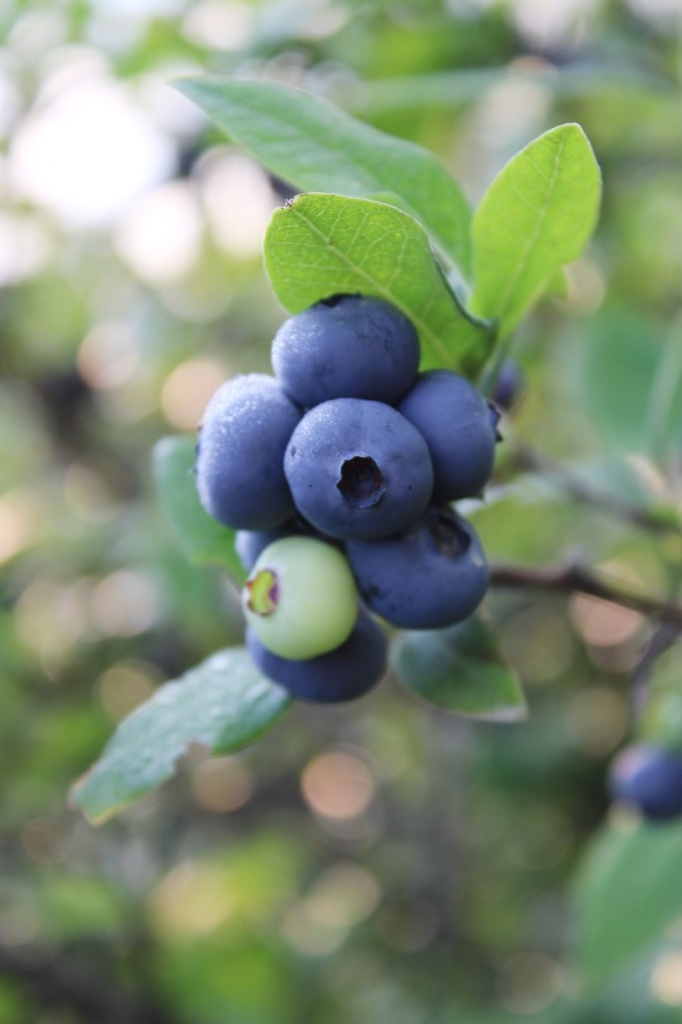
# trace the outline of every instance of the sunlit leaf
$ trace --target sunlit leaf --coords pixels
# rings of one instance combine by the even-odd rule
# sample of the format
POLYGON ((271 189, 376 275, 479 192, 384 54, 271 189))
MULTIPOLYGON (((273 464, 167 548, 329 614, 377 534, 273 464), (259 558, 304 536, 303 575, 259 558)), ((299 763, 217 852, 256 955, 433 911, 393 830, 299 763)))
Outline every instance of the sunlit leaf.
POLYGON ((402 211, 388 204, 336 195, 310 193, 299 197, 273 215, 266 235, 265 250, 266 269, 277 296, 286 309, 294 314, 333 294, 358 292, 387 300, 403 311, 419 332, 424 366, 444 365, 454 369, 476 370, 486 360, 492 339, 485 324, 471 319, 457 302, 445 281, 431 251, 426 233, 419 223, 402 211))
POLYGON ((551 130, 533 141, 506 165, 492 183, 475 213, 473 223, 475 284, 470 307, 479 315, 500 320, 500 336, 508 334, 554 281, 560 267, 580 255, 596 224, 601 192, 601 174, 590 145, 580 125, 566 124, 551 130))

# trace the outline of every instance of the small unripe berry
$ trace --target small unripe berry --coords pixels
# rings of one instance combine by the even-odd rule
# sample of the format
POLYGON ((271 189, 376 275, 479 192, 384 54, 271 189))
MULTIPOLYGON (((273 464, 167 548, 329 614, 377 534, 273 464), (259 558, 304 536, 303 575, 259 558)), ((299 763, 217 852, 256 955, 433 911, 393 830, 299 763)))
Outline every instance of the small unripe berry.
POLYGON ((283 658, 306 659, 321 655, 339 646, 349 637, 358 616, 358 593, 350 567, 344 555, 336 548, 322 541, 308 537, 287 537, 271 544, 263 550, 257 559, 242 591, 242 603, 247 622, 262 644, 271 652, 283 658))

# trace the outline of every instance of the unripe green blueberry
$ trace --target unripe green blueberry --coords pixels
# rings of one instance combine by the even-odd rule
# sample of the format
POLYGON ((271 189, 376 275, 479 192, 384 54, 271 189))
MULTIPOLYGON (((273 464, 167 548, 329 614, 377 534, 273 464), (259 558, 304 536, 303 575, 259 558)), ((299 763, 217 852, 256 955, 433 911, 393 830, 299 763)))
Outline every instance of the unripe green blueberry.
POLYGON ((317 539, 306 537, 287 537, 272 543, 261 552, 242 590, 242 603, 248 623, 264 647, 283 658, 303 660, 325 654, 345 642, 352 630, 358 615, 358 594, 354 578, 346 558, 337 548, 317 539))

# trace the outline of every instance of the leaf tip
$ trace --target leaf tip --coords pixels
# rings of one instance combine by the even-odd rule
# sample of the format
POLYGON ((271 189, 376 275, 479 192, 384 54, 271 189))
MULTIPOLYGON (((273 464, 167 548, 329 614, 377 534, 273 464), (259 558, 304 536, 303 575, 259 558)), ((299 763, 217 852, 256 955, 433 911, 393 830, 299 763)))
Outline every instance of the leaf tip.
POLYGON ((102 823, 115 812, 92 813, 88 806, 88 802, 86 790, 94 768, 94 766, 89 769, 73 782, 68 791, 67 798, 67 807, 72 810, 81 812, 90 825, 97 826, 102 823))
POLYGON ((581 145, 591 156, 596 166, 600 171, 599 166, 591 141, 581 124, 577 122, 568 122, 559 126, 545 134, 549 135, 555 132, 562 132, 564 139, 571 140, 576 144, 581 145))
POLYGON ((71 809, 80 809, 81 807, 79 795, 79 792, 86 783, 91 773, 92 769, 89 769, 74 781, 69 788, 67 796, 67 806, 71 809))
POLYGON ((504 724, 514 724, 527 721, 529 716, 527 705, 524 700, 522 704, 516 705, 508 705, 495 709, 481 717, 490 722, 504 724))

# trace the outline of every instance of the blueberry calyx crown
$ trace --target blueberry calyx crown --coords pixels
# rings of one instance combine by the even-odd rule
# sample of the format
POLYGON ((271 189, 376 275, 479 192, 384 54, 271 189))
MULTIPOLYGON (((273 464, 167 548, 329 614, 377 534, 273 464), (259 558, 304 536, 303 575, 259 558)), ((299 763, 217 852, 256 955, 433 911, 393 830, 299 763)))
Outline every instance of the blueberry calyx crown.
POLYGON ((357 455, 345 460, 342 464, 339 478, 336 487, 349 505, 360 508, 368 508, 377 504, 384 495, 386 488, 385 481, 380 469, 374 459, 369 456, 357 455))
POLYGON ((273 614, 277 608, 280 590, 278 577, 276 571, 265 568, 259 571, 250 579, 246 581, 245 586, 248 593, 247 604, 248 609, 261 617, 273 614))
POLYGON ((461 526, 454 515, 448 510, 439 510, 428 513, 428 521, 427 530, 437 550, 444 556, 450 558, 456 558, 466 553, 471 545, 471 537, 461 526))

